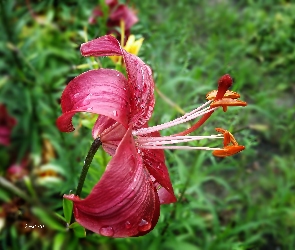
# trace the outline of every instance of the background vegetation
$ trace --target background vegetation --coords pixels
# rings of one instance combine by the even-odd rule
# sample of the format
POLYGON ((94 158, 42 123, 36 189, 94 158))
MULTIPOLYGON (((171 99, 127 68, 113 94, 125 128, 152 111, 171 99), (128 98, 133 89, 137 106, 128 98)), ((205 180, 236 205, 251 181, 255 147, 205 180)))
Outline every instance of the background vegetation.
MULTIPOLYGON (((226 113, 219 111, 196 133, 201 134, 213 134, 215 127, 227 128, 236 134, 239 143, 246 146, 246 150, 236 156, 223 159, 214 158, 209 152, 166 151, 167 163, 174 188, 178 198, 178 203, 161 207, 161 214, 158 225, 150 234, 139 238, 113 239, 90 234, 83 238, 79 230, 66 230, 53 218, 52 213, 63 215, 62 195, 75 189, 82 164, 92 140, 91 129, 92 116, 76 115, 76 132, 68 134, 61 134, 55 126, 55 119, 61 114, 59 99, 63 89, 70 79, 91 67, 89 59, 82 58, 79 52, 79 44, 104 34, 99 23, 90 26, 88 19, 94 7, 98 5, 99 1, 50 0, 42 1, 1 1, 0 50, 0 103, 4 103, 17 122, 12 134, 12 144, 8 147, 0 146, 0 173, 5 179, 1 178, 0 199, 0 249, 7 249, 142 249, 233 250, 256 249, 295 249, 295 143, 295 98, 295 73, 294 69, 295 57, 295 5, 292 1, 274 0, 267 1, 235 0, 129 1, 129 5, 137 9, 139 21, 132 29, 132 33, 145 39, 139 56, 153 68, 157 89, 184 110, 188 111, 202 103, 207 92, 215 88, 217 79, 225 73, 230 73, 236 80, 232 90, 238 90, 249 104, 246 108, 232 108, 226 113), (21 180, 11 179, 6 169, 16 162, 21 162, 26 174, 21 180), (25 225, 45 225, 45 228, 29 228, 25 225)), ((160 95, 156 94, 156 105, 152 123, 158 124, 179 116, 179 110, 165 101, 160 95)), ((87 194, 103 172, 109 159, 100 149, 91 167, 83 193, 87 194)))

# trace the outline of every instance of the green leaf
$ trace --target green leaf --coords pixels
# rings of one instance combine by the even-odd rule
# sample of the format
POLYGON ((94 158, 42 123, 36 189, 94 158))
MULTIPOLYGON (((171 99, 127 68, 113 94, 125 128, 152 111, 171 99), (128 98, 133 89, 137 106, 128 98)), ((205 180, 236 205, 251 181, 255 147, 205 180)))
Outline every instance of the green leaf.
POLYGON ((33 207, 32 210, 33 214, 37 216, 42 223, 44 223, 45 227, 49 227, 56 230, 61 231, 65 231, 66 229, 66 227, 57 219, 59 218, 54 218, 53 215, 49 214, 46 210, 43 209, 38 207, 33 207))
POLYGON ((67 236, 63 233, 59 233, 54 237, 53 244, 53 250, 57 250, 62 249, 63 244, 65 240, 65 236, 67 236))
POLYGON ((63 206, 64 216, 67 223, 70 223, 72 217, 73 203, 72 201, 65 199, 63 199, 63 206))
POLYGON ((69 228, 73 229, 74 233, 75 233, 76 237, 81 238, 86 237, 86 233, 85 228, 78 223, 76 222, 72 223, 69 227, 69 228))

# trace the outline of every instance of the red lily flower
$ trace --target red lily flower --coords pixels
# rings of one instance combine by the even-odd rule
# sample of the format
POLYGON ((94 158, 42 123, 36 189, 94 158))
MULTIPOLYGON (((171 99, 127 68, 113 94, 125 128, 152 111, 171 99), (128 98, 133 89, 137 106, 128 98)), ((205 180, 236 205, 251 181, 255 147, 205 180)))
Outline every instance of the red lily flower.
MULTIPOLYGON (((118 4, 118 0, 105 0, 107 6, 108 4, 109 10, 109 14, 107 22, 107 26, 109 30, 107 34, 117 34, 119 39, 120 34, 116 29, 116 27, 120 27, 120 22, 123 21, 124 23, 124 32, 126 40, 125 43, 130 34, 130 30, 133 25, 138 22, 138 19, 134 11, 124 4, 118 4)), ((89 23, 91 24, 95 24, 98 17, 102 17, 103 16, 103 12, 101 11, 100 7, 96 7, 93 11, 91 16, 89 19, 89 23)))
MULTIPOLYGON (((206 114, 208 118, 218 106, 202 108, 213 101, 210 100, 195 110, 171 122, 153 127, 148 127, 147 123, 151 116, 155 104, 154 95, 154 83, 151 69, 140 58, 125 51, 114 37, 107 35, 81 45, 81 52, 83 56, 123 56, 128 79, 121 73, 115 70, 107 69, 90 70, 74 78, 66 87, 61 98, 61 106, 63 114, 57 119, 57 127, 64 132, 73 132, 72 117, 77 112, 88 112, 100 114, 94 126, 92 133, 94 138, 100 137, 104 150, 114 157, 107 166, 106 170, 101 179, 86 198, 82 200, 76 195, 64 195, 64 198, 74 201, 74 214, 76 219, 82 226, 99 234, 112 237, 122 237, 143 235, 152 230, 158 221, 160 204, 174 203, 176 200, 165 163, 164 148, 174 148, 219 150, 218 156, 222 156, 223 149, 217 148, 206 148, 179 146, 163 146, 167 144, 203 139, 224 138, 224 134, 229 137, 225 130, 220 135, 208 136, 180 136, 160 137, 159 130, 176 125, 206 114)), ((232 79, 227 75, 221 79, 214 101, 222 99, 230 86, 232 79)), ((227 101, 219 103, 219 106, 226 106, 227 101)), ((226 156, 231 154, 232 148, 227 151, 226 156)), ((238 102, 238 105, 246 106, 245 103, 238 102)), ((226 145, 230 144, 226 140, 226 145)))
POLYGON ((74 130, 71 120, 74 113, 83 111, 101 114, 98 119, 93 129, 93 134, 95 138, 99 135, 105 150, 113 156, 100 181, 93 189, 90 195, 84 201, 72 195, 63 196, 74 201, 74 212, 76 220, 85 227, 97 233, 108 236, 121 237, 140 235, 149 231, 156 225, 159 215, 159 204, 170 203, 176 201, 166 165, 163 150, 152 150, 144 149, 140 151, 136 146, 131 132, 136 129, 146 127, 146 123, 150 119, 154 106, 154 84, 151 69, 141 60, 137 56, 130 54, 122 49, 118 41, 113 36, 105 36, 81 45, 81 51, 84 56, 92 55, 101 56, 122 55, 124 59, 128 76, 128 80, 119 71, 108 69, 91 70, 76 77, 68 84, 61 97, 61 105, 63 114, 57 119, 57 127, 64 132, 69 132, 74 130))
POLYGON ((6 107, 2 104, 0 104, 0 144, 7 146, 10 144, 10 135, 13 128, 16 124, 17 123, 15 118, 11 117, 8 113, 6 107))

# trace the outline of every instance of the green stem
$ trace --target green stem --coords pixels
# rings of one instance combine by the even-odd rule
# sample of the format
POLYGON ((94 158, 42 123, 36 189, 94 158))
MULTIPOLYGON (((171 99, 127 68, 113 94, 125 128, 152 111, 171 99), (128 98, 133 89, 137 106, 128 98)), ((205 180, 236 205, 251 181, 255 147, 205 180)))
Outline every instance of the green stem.
POLYGON ((84 167, 83 165, 82 171, 80 176, 78 185, 76 191, 75 195, 78 196, 82 195, 81 194, 85 179, 89 168, 94 156, 98 149, 102 144, 99 137, 93 141, 93 142, 88 153, 84 162, 84 167))

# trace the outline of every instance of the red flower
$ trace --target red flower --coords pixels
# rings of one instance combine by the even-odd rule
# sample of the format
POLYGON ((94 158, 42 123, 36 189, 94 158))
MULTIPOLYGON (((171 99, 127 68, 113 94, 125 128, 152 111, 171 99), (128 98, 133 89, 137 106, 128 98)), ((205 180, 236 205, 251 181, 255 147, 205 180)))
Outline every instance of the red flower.
MULTIPOLYGON (((116 27, 120 27, 120 22, 123 21, 124 23, 124 32, 126 40, 130 34, 130 30, 133 25, 138 22, 138 19, 134 11, 124 4, 118 4, 118 0, 106 0, 106 5, 108 5, 109 9, 109 14, 107 22, 107 27, 109 28, 108 33, 109 34, 113 33, 114 34, 118 35, 119 38, 120 34, 116 29, 116 27)), ((102 17, 103 13, 100 7, 96 7, 93 11, 91 16, 89 19, 89 23, 91 24, 95 24, 98 17, 102 17)))
MULTIPOLYGON (((132 130, 146 127, 147 122, 150 118, 154 107, 154 84, 151 69, 141 60, 136 56, 128 53, 120 47, 119 43, 113 36, 105 36, 81 45, 81 53, 85 56, 101 56, 122 55, 126 65, 128 80, 119 71, 108 69, 91 70, 76 77, 68 84, 61 97, 61 105, 63 114, 57 119, 57 127, 64 132, 69 132, 74 130, 71 120, 73 115, 77 112, 92 112, 100 115, 93 129, 93 134, 95 138, 99 135, 105 150, 113 156, 106 169, 105 173, 86 199, 81 200, 73 195, 65 195, 64 197, 74 201, 74 214, 77 221, 86 228, 103 235, 115 237, 125 237, 146 234, 156 225, 159 215, 160 203, 171 203, 176 201, 165 162, 163 150, 152 150, 146 149, 140 150, 136 145, 132 134, 132 130)), ((153 135, 160 135, 156 131, 153 135)))
POLYGON ((2 104, 0 104, 0 144, 7 146, 10 144, 10 138, 11 132, 13 128, 16 124, 17 123, 15 118, 11 117, 8 113, 6 107, 2 104))
POLYGON ((218 151, 216 155, 222 157, 241 151, 245 148, 237 144, 232 135, 223 129, 218 130, 221 134, 209 136, 185 136, 205 122, 216 109, 221 106, 225 109, 229 106, 246 106, 245 102, 239 101, 237 93, 226 91, 232 85, 232 78, 227 74, 219 80, 218 91, 210 94, 209 101, 191 112, 168 123, 152 127, 148 127, 147 123, 152 114, 155 102, 154 97, 154 83, 151 69, 140 58, 125 51, 114 37, 107 35, 81 45, 81 52, 83 56, 123 56, 128 78, 116 70, 106 69, 91 70, 76 77, 66 87, 61 98, 62 115, 57 119, 57 127, 64 132, 73 132, 72 117, 77 112, 88 112, 100 114, 94 126, 92 133, 94 138, 99 137, 106 152, 113 156, 106 169, 101 179, 86 198, 82 200, 76 195, 64 195, 65 198, 74 201, 74 214, 76 219, 82 226, 99 234, 112 237, 122 237, 143 235, 153 229, 157 222, 159 215, 160 204, 174 203, 176 200, 165 163, 164 148, 201 149, 218 151), (172 146, 165 145, 207 138, 212 139, 225 139, 225 149, 204 147, 172 146), (190 129, 173 136, 161 137, 158 131, 193 119, 202 115, 201 120, 190 129), (205 108, 212 102, 215 106, 205 108), (223 99, 224 94, 227 98, 223 99))

